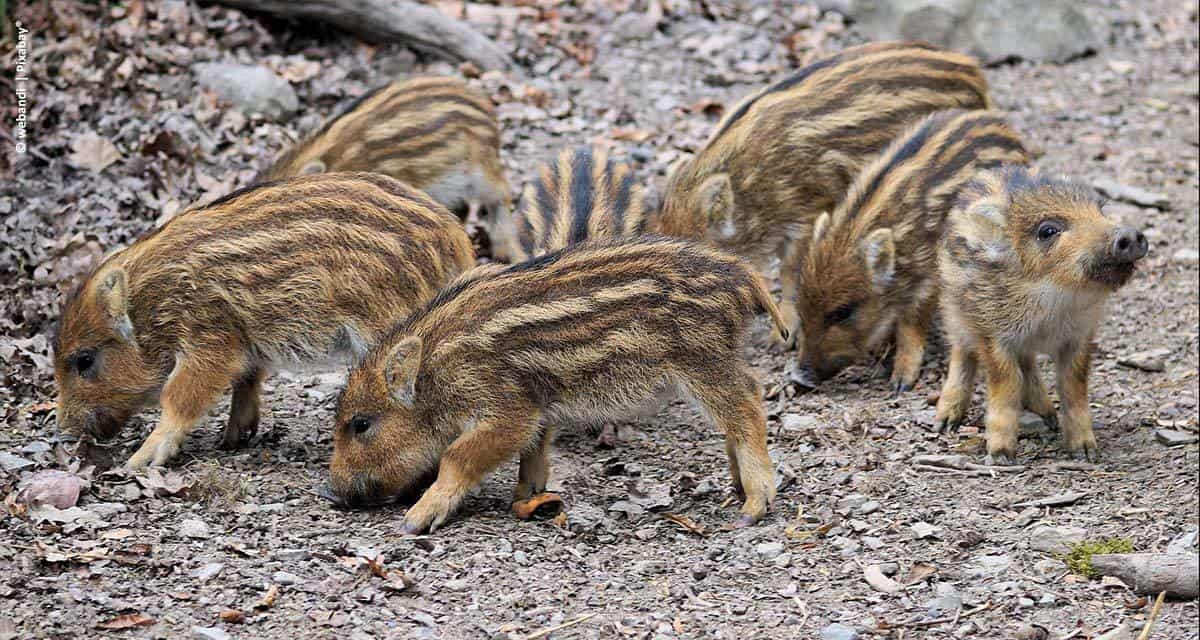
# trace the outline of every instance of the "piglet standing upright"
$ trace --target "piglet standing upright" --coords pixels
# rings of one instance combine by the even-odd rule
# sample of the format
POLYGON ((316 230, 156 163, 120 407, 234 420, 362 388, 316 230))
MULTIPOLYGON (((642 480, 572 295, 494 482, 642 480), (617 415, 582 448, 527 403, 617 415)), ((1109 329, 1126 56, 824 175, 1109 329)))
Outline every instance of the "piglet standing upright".
POLYGON ((186 211, 105 260, 66 302, 53 343, 59 427, 64 431, 112 438, 133 414, 156 403, 163 407, 162 421, 128 462, 132 468, 164 463, 177 453, 189 433, 230 386, 234 387, 231 411, 222 442, 225 447, 237 447, 256 433, 261 383, 271 368, 319 364, 331 358, 361 356, 396 320, 433 297, 438 289, 474 263, 470 242, 457 219, 426 195, 384 175, 365 173, 329 173, 267 183, 234 192, 209 205, 186 211))
POLYGON ((982 367, 987 383, 986 436, 989 460, 1015 460, 1018 447, 1018 417, 1023 407, 1043 417, 1047 424, 1060 426, 1064 450, 1091 458, 1098 454, 1088 402, 1088 377, 1096 330, 1103 318, 1106 299, 1132 277, 1137 263, 1148 251, 1147 239, 1137 229, 1121 226, 1102 214, 1099 201, 1088 187, 1045 177, 1019 167, 981 174, 963 191, 958 205, 951 213, 939 256, 942 287, 941 310, 951 349, 949 371, 938 402, 936 419, 941 429, 960 425, 968 409, 977 368, 982 367), (1055 359, 1062 412, 1061 421, 1040 379, 1035 361, 1039 352, 1055 359))
POLYGON ((802 386, 812 388, 894 336, 896 346, 891 381, 896 392, 912 389, 920 372, 927 335, 936 311, 938 296, 937 253, 947 214, 954 205, 958 191, 978 170, 1008 163, 1023 164, 1029 159, 1019 136, 996 112, 951 110, 930 115, 904 133, 858 175, 847 196, 831 214, 822 214, 814 226, 807 248, 799 264, 784 264, 781 269, 792 274, 793 290, 784 290, 784 298, 796 301, 802 329, 799 365, 792 377, 802 386))
POLYGON ((505 268, 491 266, 468 272, 423 309, 404 320, 352 371, 338 405, 331 470, 331 496, 343 505, 367 504, 421 490, 429 477, 437 478, 405 516, 404 529, 410 533, 440 526, 487 473, 512 457, 521 457, 515 503, 544 491, 548 476, 548 451, 557 424, 621 419, 671 385, 693 398, 724 433, 734 487, 746 497, 737 524, 746 526, 762 517, 775 496, 774 471, 767 453, 766 418, 759 385, 745 361, 742 342, 755 313, 765 309, 779 326, 779 313, 757 272, 733 256, 687 241, 645 238, 631 241, 584 243, 505 268))

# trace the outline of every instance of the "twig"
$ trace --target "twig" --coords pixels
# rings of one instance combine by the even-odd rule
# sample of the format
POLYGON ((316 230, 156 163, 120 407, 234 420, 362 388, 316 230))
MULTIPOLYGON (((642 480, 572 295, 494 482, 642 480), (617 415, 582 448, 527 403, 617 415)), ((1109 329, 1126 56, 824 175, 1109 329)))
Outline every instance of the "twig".
POLYGON ((1082 627, 1076 629, 1070 633, 1058 639, 1059 640, 1070 640, 1075 637, 1080 635, 1083 631, 1082 627))
POLYGON ((800 622, 797 626, 802 628, 806 622, 809 616, 809 611, 806 603, 797 596, 792 596, 797 605, 801 613, 801 618, 800 622))
POLYGON ((591 613, 579 617, 573 620, 554 626, 543 629, 527 636, 525 640, 533 640, 547 636, 556 631, 579 624, 596 616, 599 613, 591 613))
POLYGON ((960 608, 953 617, 947 616, 930 620, 901 622, 899 623, 889 623, 889 627, 893 628, 914 627, 925 627, 932 626, 949 622, 953 623, 957 623, 960 619, 969 617, 975 614, 992 608, 993 604, 991 601, 965 612, 960 608))
POLYGON ((1166 595, 1166 591, 1161 591, 1157 597, 1149 617, 1146 624, 1137 640, 1146 640, 1150 637, 1155 621, 1159 614, 1166 595))

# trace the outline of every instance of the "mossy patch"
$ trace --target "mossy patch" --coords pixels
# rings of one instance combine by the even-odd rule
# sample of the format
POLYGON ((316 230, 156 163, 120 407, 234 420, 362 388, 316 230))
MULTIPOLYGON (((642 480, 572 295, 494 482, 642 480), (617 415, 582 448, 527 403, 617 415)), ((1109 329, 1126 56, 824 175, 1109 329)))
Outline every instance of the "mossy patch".
POLYGON ((1073 573, 1085 576, 1091 579, 1097 578, 1100 574, 1091 566, 1091 557, 1097 554, 1117 554, 1134 552, 1132 540, 1125 538, 1107 538, 1099 540, 1086 540, 1072 545, 1069 552, 1063 554, 1059 557, 1073 573))

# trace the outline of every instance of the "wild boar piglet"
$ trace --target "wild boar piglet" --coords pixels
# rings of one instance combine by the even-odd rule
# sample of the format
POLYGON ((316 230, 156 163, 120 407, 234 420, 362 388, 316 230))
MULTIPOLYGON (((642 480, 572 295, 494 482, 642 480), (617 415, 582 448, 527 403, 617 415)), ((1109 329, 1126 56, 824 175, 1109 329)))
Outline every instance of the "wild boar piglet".
POLYGON ((941 307, 944 326, 951 348, 949 369, 936 410, 939 428, 956 427, 966 415, 978 366, 983 368, 987 386, 986 437, 989 459, 1015 461, 1018 444, 1018 417, 1023 407, 1043 417, 1049 425, 1061 428, 1062 447, 1069 453, 1092 457, 1098 454, 1087 397, 1089 371, 1096 330, 1103 318, 1106 299, 1133 276, 1137 262, 1147 254, 1149 244, 1142 233, 1105 217, 1091 189, 1014 167, 982 174, 964 190, 957 207, 951 213, 939 256, 942 289, 941 307), (1061 421, 1040 379, 1035 358, 1040 352, 1055 359, 1062 412, 1061 421))
POLYGON ((270 369, 319 364, 331 358, 360 356, 400 317, 432 298, 438 289, 474 263, 470 242, 456 218, 426 195, 380 173, 328 173, 260 184, 231 194, 211 204, 184 212, 103 262, 66 301, 53 343, 59 427, 68 432, 105 438, 114 436, 132 415, 146 407, 161 403, 163 419, 128 462, 131 468, 164 463, 178 452, 188 434, 231 384, 234 394, 222 446, 237 447, 257 432, 260 385, 270 369))
POLYGON ((900 136, 856 178, 845 200, 831 214, 822 214, 814 226, 806 250, 792 253, 803 258, 798 264, 786 263, 780 267, 796 288, 782 292, 785 300, 795 300, 801 326, 799 365, 792 377, 802 387, 812 388, 850 364, 879 349, 891 337, 895 344, 891 385, 897 393, 913 388, 920 372, 927 335, 936 309, 938 296, 937 251, 946 218, 961 187, 980 169, 1007 163, 1024 164, 1028 158, 1020 138, 996 112, 950 110, 931 115, 900 136))
MULTIPOLYGON (((790 252, 805 249, 797 240, 808 236, 817 216, 837 206, 860 171, 909 126, 935 111, 955 108, 986 109, 989 103, 987 82, 974 58, 921 42, 882 42, 853 47, 812 63, 788 78, 746 97, 722 119, 703 147, 693 157, 678 164, 670 174, 661 213, 653 219, 652 230, 667 235, 705 241, 753 261, 760 270, 768 268, 772 255, 784 262, 800 260, 790 252)), ((779 304, 795 339, 798 320, 793 301, 786 298, 779 304)), ((780 270, 784 290, 794 290, 794 271, 780 270)))
POLYGON ((556 425, 620 419, 673 385, 692 398, 724 433, 733 486, 746 497, 736 524, 747 525, 762 517, 775 496, 773 467, 767 453, 765 414, 759 385, 743 357, 744 337, 755 313, 765 309, 781 330, 779 314, 758 273, 735 257, 685 240, 646 239, 584 243, 505 268, 493 266, 472 270, 441 292, 430 304, 401 323, 351 372, 337 409, 330 495, 342 504, 359 505, 414 494, 436 478, 404 518, 404 530, 412 533, 440 526, 488 472, 517 455, 521 460, 515 502, 544 491, 549 471, 548 453, 556 425))
POLYGON ((489 226, 496 217, 507 217, 510 197, 499 153, 501 136, 492 101, 460 79, 450 77, 422 77, 390 83, 364 94, 308 138, 285 151, 258 178, 265 181, 323 172, 367 171, 385 174, 423 191, 463 220, 489 226))

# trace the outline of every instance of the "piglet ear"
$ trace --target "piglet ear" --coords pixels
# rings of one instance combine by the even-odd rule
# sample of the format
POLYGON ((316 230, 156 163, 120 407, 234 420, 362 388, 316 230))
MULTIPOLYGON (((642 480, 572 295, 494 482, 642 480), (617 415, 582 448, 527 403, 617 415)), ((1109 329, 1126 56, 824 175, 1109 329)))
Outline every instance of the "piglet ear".
POLYGON ((415 386, 420 364, 422 345, 422 340, 414 335, 403 339, 390 349, 384 367, 384 375, 389 393, 396 402, 407 408, 412 408, 415 398, 415 386))
POLYGON ((719 173, 707 178, 698 188, 699 203, 702 209, 706 214, 712 228, 716 229, 719 235, 725 238, 732 237, 736 231, 733 220, 734 206, 734 194, 729 176, 725 173, 719 173))
POLYGON ((812 232, 812 237, 811 242, 814 244, 819 242, 829 228, 831 217, 828 212, 823 212, 818 218, 814 224, 812 232))
POLYGON ((869 276, 873 285, 877 292, 884 292, 891 283, 895 272, 895 249, 893 235, 890 228, 876 230, 870 233, 863 242, 862 246, 863 254, 869 276))
POLYGON ((118 267, 103 273, 100 281, 95 290, 95 294, 99 308, 105 314, 110 325, 122 340, 129 343, 135 342, 133 326, 128 314, 128 293, 127 276, 125 270, 118 267))

